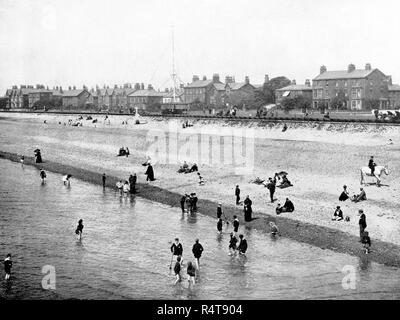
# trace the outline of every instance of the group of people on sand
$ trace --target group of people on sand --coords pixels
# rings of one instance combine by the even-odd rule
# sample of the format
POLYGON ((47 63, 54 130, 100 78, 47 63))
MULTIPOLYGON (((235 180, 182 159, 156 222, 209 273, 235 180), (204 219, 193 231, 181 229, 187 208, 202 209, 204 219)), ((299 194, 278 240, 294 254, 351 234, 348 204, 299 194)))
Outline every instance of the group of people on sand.
POLYGON ((128 157, 130 154, 129 148, 127 146, 126 148, 122 147, 119 150, 117 157, 118 156, 124 156, 128 157))
POLYGON ((185 173, 185 174, 189 173, 196 172, 198 171, 198 167, 196 163, 194 163, 189 169, 189 166, 185 160, 184 163, 180 167, 177 172, 180 173, 185 173))

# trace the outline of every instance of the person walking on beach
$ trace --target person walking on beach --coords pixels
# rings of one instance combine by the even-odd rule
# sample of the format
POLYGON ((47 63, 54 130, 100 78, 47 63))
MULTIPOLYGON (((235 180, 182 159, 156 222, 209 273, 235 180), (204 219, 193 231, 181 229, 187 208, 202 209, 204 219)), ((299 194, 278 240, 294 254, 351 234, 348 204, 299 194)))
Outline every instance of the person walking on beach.
POLYGON ((374 157, 372 156, 371 156, 369 161, 368 166, 371 170, 371 175, 375 175, 374 174, 376 163, 374 161, 374 157))
POLYGON ((176 261, 177 259, 177 258, 182 256, 183 252, 183 247, 181 243, 179 242, 179 238, 175 238, 175 242, 172 245, 170 249, 173 255, 173 257, 176 261))
POLYGON ((147 176, 146 181, 152 181, 156 180, 154 178, 154 171, 152 166, 149 162, 147 169, 145 173, 147 176))
POLYGON ((11 275, 12 262, 11 258, 11 254, 7 254, 7 255, 4 261, 5 278, 5 280, 9 280, 11 275))
POLYGON ((70 184, 70 180, 72 176, 71 174, 66 174, 68 175, 64 175, 63 178, 63 184, 69 186, 70 184))
POLYGON ((267 187, 269 190, 270 195, 270 199, 271 203, 273 203, 275 199, 274 200, 274 195, 276 188, 276 182, 275 177, 273 180, 270 176, 267 186, 267 187))
POLYGON ((200 270, 200 265, 199 260, 204 250, 203 246, 199 243, 199 239, 197 239, 196 238, 195 243, 192 248, 193 256, 194 254, 197 269, 200 270))
POLYGON ((20 159, 21 166, 23 167, 24 163, 24 156, 22 155, 20 159))
POLYGON ((181 268, 181 258, 182 257, 178 256, 176 262, 174 266, 174 271, 176 279, 174 283, 175 286, 178 282, 182 281, 181 280, 181 276, 180 274, 181 268))
POLYGON ((34 150, 35 158, 35 162, 38 163, 42 163, 42 158, 40 149, 36 149, 34 150))
POLYGON ((78 221, 78 225, 75 232, 78 235, 78 239, 81 240, 82 238, 83 229, 84 225, 83 224, 83 220, 81 219, 78 221))
POLYGON ((240 241, 238 248, 239 254, 243 254, 244 255, 247 250, 248 244, 247 246, 247 241, 244 237, 243 234, 241 234, 239 235, 240 241))
POLYGON ((104 189, 106 186, 106 175, 107 174, 103 173, 102 178, 102 183, 104 189))
POLYGON ((240 201, 240 190, 239 185, 236 185, 235 191, 236 201, 236 205, 239 205, 240 201))
POLYGON ((192 282, 194 286, 195 284, 195 268, 190 260, 188 263, 187 269, 188 281, 189 289, 191 286, 191 284, 192 282))
POLYGON ((279 235, 279 230, 277 226, 274 222, 270 221, 272 222, 269 222, 269 224, 271 231, 271 235, 276 236, 278 233, 279 235))
POLYGON ((40 177, 42 181, 43 184, 45 182, 46 174, 44 170, 42 168, 40 172, 40 177))
POLYGON ((233 233, 232 231, 230 234, 229 248, 228 246, 229 251, 229 255, 234 255, 236 253, 237 245, 238 240, 237 239, 233 233))
POLYGON ((239 221, 236 215, 234 215, 233 218, 234 218, 233 223, 233 229, 234 235, 236 235, 238 231, 239 225, 239 221))
POLYGON ((365 230, 367 226, 366 219, 365 213, 364 215, 362 208, 361 210, 360 208, 359 212, 360 216, 359 223, 360 241, 362 241, 362 238, 365 230))
POLYGON ((221 234, 222 234, 222 224, 223 226, 222 219, 220 218, 218 218, 217 227, 218 232, 221 234))

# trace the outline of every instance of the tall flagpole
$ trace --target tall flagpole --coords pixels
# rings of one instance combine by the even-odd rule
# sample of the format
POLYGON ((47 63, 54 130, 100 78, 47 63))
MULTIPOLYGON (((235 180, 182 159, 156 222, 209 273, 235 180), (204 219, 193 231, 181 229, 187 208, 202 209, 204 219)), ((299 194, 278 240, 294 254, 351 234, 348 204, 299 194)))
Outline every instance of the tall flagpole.
POLYGON ((172 61, 172 72, 173 88, 173 101, 175 104, 176 100, 176 78, 177 76, 175 68, 175 62, 174 45, 174 25, 172 24, 172 61))

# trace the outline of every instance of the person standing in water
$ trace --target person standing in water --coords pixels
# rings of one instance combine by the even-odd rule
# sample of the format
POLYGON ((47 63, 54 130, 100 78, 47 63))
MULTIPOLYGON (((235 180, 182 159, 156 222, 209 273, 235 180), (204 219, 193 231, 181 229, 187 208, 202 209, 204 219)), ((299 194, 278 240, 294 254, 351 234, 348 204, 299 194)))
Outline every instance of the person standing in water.
POLYGON ((102 178, 102 183, 104 189, 106 186, 106 175, 107 174, 103 173, 102 178))
POLYGON ((130 188, 130 192, 131 194, 135 194, 136 192, 136 187, 135 189, 137 178, 136 173, 133 174, 135 175, 130 175, 129 180, 130 188))
POLYGON ((123 185, 122 180, 119 180, 116 184, 116 186, 122 196, 123 189, 123 185))
POLYGON ((78 221, 78 225, 75 232, 78 235, 78 239, 81 240, 82 238, 83 229, 84 225, 83 224, 83 220, 81 219, 78 221))
POLYGON ((177 259, 177 258, 182 256, 183 252, 183 247, 181 243, 179 242, 179 238, 175 238, 175 243, 173 243, 170 249, 176 261, 177 259))
POLYGON ((181 280, 181 276, 180 274, 181 268, 181 257, 179 256, 178 255, 177 260, 174 267, 174 271, 176 279, 174 283, 175 286, 178 282, 182 281, 181 280))
POLYGON ((24 156, 22 155, 20 159, 21 166, 23 167, 24 163, 24 156))
POLYGON ((189 289, 191 285, 191 283, 192 281, 194 286, 195 284, 195 268, 192 263, 191 261, 188 262, 187 271, 188 279, 189 289))
POLYGON ((239 221, 236 215, 234 215, 233 218, 234 218, 233 222, 233 226, 234 230, 233 231, 235 236, 237 234, 239 226, 239 221))
POLYGON ((203 246, 199 243, 199 239, 197 239, 196 238, 195 243, 192 248, 193 256, 194 254, 197 269, 200 270, 200 265, 199 260, 204 250, 203 246))
POLYGON ((69 187, 70 183, 70 180, 72 176, 71 174, 66 174, 68 175, 63 176, 63 181, 64 185, 68 185, 69 187))
POLYGON ((239 235, 240 241, 238 248, 239 253, 244 255, 247 250, 248 245, 247 244, 247 240, 244 238, 243 234, 241 234, 239 235))
POLYGON ((229 255, 234 255, 236 253, 237 245, 237 241, 238 241, 234 234, 233 233, 232 231, 230 234, 229 248, 228 246, 229 251, 229 255))
POLYGON ((222 224, 223 226, 222 219, 220 218, 218 218, 217 227, 218 232, 221 234, 222 234, 222 224))
POLYGON ((182 196, 180 200, 180 204, 182 212, 183 214, 185 211, 185 204, 187 195, 186 194, 182 196))
POLYGON ((7 254, 7 256, 4 261, 5 278, 5 280, 9 280, 11 275, 12 262, 11 258, 11 254, 7 254))
POLYGON ((42 169, 41 168, 40 175, 42 182, 43 184, 45 182, 46 174, 44 170, 42 169))

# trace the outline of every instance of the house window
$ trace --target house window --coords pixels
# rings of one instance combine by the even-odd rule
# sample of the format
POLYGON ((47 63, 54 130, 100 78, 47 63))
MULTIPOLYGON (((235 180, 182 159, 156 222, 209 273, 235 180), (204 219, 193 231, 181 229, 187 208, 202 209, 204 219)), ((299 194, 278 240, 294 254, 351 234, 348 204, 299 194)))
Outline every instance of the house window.
POLYGON ((347 87, 347 81, 345 81, 344 84, 345 87, 347 87))
POLYGON ((339 82, 337 80, 335 85, 336 85, 337 88, 339 86, 339 82))

